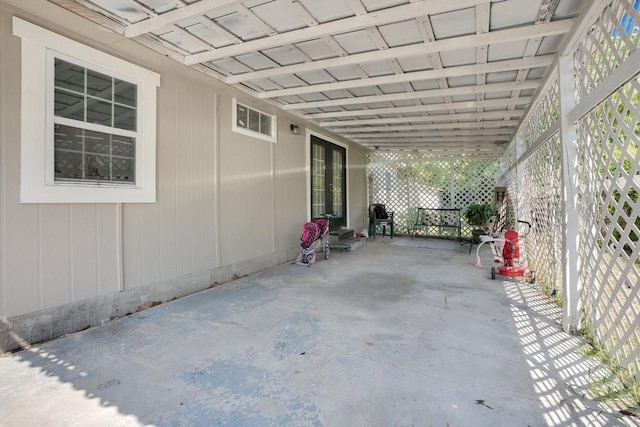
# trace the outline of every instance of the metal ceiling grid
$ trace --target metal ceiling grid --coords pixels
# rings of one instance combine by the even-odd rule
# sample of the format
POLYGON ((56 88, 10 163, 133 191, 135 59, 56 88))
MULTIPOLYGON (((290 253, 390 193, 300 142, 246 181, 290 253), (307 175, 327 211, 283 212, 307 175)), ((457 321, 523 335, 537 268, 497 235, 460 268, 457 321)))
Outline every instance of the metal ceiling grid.
POLYGON ((454 3, 435 0, 214 0, 49 0, 107 26, 113 30, 153 48, 226 83, 238 86, 256 96, 362 145, 383 150, 424 150, 430 147, 439 151, 461 152, 491 149, 501 155, 549 69, 565 36, 572 31, 577 17, 586 4, 585 0, 459 0, 454 3))

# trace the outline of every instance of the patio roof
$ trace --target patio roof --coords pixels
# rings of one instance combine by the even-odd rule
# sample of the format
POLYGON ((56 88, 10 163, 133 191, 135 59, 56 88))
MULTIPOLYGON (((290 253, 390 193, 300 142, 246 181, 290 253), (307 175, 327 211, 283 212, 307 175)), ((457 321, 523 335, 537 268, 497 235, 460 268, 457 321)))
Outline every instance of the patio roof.
POLYGON ((589 3, 581 0, 350 0, 50 0, 189 66, 274 104, 330 131, 367 147, 385 150, 436 150, 456 152, 466 151, 502 154, 552 67, 563 40, 576 28, 578 16, 589 3))

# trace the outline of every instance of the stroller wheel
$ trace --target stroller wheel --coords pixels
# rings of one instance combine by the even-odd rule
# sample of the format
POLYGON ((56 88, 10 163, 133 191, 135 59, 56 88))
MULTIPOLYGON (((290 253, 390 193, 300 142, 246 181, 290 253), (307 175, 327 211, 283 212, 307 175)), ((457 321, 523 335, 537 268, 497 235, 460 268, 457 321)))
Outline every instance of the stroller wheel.
POLYGON ((536 283, 535 282, 535 271, 532 270, 530 273, 531 274, 529 282, 532 284, 536 283))
POLYGON ((496 277, 496 268, 494 267, 492 267, 491 272, 491 277, 494 281, 496 277))

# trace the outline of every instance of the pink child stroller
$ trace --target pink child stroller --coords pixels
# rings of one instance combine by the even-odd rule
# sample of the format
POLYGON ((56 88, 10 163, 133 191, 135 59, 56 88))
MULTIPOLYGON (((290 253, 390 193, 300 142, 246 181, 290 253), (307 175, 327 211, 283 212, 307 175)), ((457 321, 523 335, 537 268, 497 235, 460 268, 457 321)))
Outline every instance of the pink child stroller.
POLYGON ((322 218, 318 218, 306 223, 303 226, 303 232, 300 245, 301 247, 301 251, 294 264, 310 266, 315 262, 316 254, 316 250, 320 245, 322 246, 325 259, 329 259, 330 249, 328 236, 329 226, 329 220, 322 218))

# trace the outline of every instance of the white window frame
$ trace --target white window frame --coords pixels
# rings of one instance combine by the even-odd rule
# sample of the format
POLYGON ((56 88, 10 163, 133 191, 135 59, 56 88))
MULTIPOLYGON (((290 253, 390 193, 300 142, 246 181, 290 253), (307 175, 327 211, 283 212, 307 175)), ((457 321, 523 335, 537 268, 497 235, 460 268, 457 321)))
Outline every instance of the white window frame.
POLYGON ((232 104, 232 131, 241 134, 267 141, 273 143, 277 143, 277 119, 276 115, 269 114, 260 110, 256 109, 245 104, 237 101, 237 99, 233 97, 232 104), (271 121, 271 135, 268 135, 237 126, 237 106, 240 105, 248 109, 259 113, 265 116, 270 117, 271 121))
POLYGON ((101 203, 156 202, 156 110, 157 88, 160 84, 160 76, 156 73, 72 40, 15 17, 13 21, 13 34, 21 38, 22 47, 21 66, 21 203, 101 203), (54 82, 52 62, 54 55, 77 64, 136 84, 138 88, 137 105, 137 121, 135 183, 54 181, 54 112, 53 108, 54 82))

